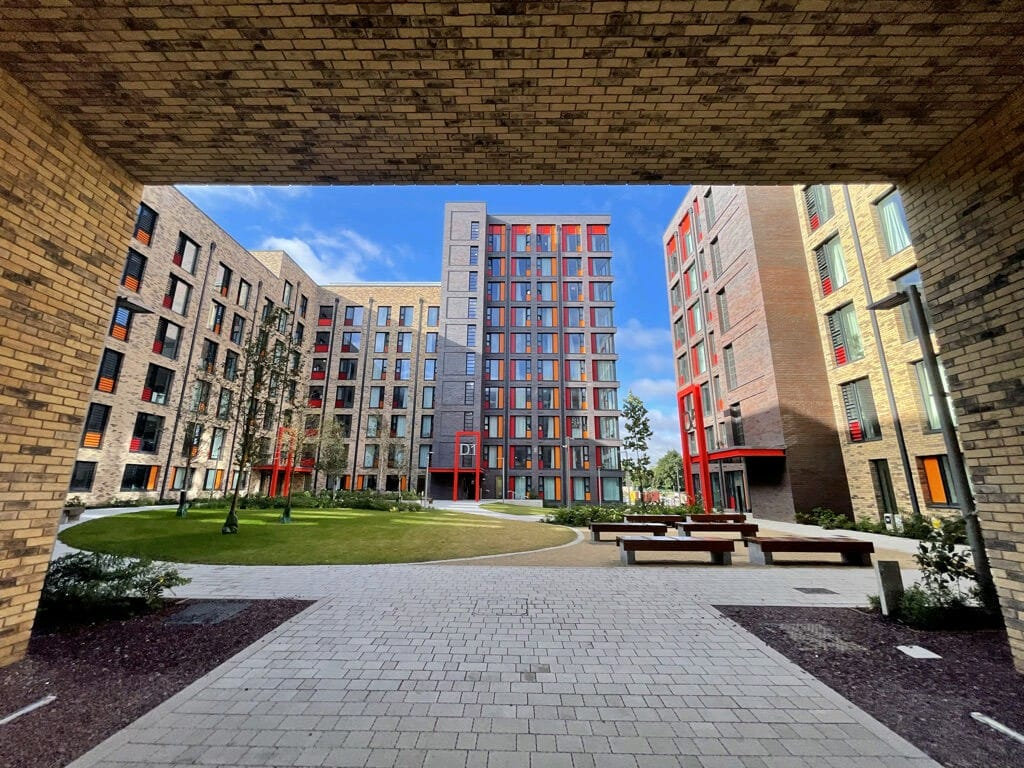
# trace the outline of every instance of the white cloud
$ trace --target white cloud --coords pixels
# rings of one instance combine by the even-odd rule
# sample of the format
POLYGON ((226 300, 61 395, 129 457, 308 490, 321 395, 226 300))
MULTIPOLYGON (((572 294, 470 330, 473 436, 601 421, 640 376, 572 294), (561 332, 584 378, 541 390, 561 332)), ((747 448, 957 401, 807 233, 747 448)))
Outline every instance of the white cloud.
POLYGON ((655 408, 649 410, 649 414, 653 435, 649 445, 649 454, 653 463, 669 450, 680 451, 680 437, 678 416, 676 410, 664 410, 655 408))
POLYGON ((643 400, 657 400, 674 398, 677 390, 675 381, 670 378, 641 378, 636 380, 629 386, 631 391, 643 400))
POLYGON ((673 355, 670 332, 667 328, 646 326, 635 318, 628 318, 620 329, 617 336, 620 358, 626 365, 649 374, 670 373, 673 368, 673 355))
POLYGON ((295 237, 270 236, 263 239, 257 250, 285 250, 318 284, 346 283, 385 279, 389 280, 399 278, 393 271, 394 260, 381 245, 349 228, 340 228, 330 231, 311 231, 295 237))
POLYGON ((298 186, 212 185, 179 185, 177 189, 197 203, 211 205, 225 203, 256 208, 274 205, 274 197, 278 196, 293 199, 309 194, 308 188, 298 186))

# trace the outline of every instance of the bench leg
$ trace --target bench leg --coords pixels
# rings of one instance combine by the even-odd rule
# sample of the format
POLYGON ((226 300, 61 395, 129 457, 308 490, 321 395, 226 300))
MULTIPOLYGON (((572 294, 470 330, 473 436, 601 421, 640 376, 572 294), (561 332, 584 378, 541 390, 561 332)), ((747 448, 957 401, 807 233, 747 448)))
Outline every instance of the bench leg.
POLYGON ((592 541, 600 541, 600 536, 599 532, 595 531, 591 531, 592 537, 592 541))
POLYGON ((731 565, 732 561, 732 552, 710 552, 710 555, 712 564, 721 565, 731 565))
POLYGON ((635 551, 622 548, 620 548, 620 560, 622 564, 631 565, 636 563, 636 555, 635 551))
POLYGON ((866 552, 845 552, 841 553, 843 565, 866 566, 871 566, 871 554, 866 552))
POLYGON ((772 553, 763 551, 759 542, 749 541, 748 554, 750 563, 757 565, 771 565, 773 561, 773 557, 772 553))

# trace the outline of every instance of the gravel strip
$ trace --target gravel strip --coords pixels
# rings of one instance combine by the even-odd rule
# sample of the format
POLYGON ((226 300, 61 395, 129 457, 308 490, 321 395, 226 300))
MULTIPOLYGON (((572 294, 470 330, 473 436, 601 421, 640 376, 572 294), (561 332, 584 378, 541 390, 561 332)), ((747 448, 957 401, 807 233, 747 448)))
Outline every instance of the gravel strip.
POLYGON ((174 601, 156 613, 125 620, 88 625, 71 625, 34 632, 26 659, 0 669, 0 718, 48 695, 56 695, 56 701, 0 727, 0 763, 6 768, 57 768, 68 763, 182 689, 311 604, 303 600, 258 600, 218 624, 174 624, 165 620, 192 606, 220 601, 174 601))
POLYGON ((716 606, 720 611, 948 768, 1021 768, 1024 764, 1024 746, 971 719, 970 712, 979 711, 1019 732, 1024 732, 1024 676, 1014 671, 1005 630, 959 632, 917 631, 858 609, 777 607, 716 606), (941 659, 913 659, 896 649, 896 645, 920 645, 940 655, 941 659))

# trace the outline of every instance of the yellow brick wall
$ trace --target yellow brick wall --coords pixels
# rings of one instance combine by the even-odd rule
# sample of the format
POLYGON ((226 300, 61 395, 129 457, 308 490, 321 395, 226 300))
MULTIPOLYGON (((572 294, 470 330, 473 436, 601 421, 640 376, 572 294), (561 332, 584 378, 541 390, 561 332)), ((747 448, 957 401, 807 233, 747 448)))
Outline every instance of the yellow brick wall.
POLYGON ((1024 91, 1019 91, 901 183, 911 233, 915 243, 938 341, 942 347, 958 417, 968 470, 973 480, 982 527, 1017 667, 1024 673, 1024 400, 1021 356, 1024 344, 1021 308, 1024 304, 1024 91))
POLYGON ((24 655, 51 550, 105 329, 109 323, 114 291, 142 187, 119 167, 99 157, 84 144, 79 134, 49 112, 39 108, 36 99, 0 70, 0 340, 0 579, 0 666, 24 655))

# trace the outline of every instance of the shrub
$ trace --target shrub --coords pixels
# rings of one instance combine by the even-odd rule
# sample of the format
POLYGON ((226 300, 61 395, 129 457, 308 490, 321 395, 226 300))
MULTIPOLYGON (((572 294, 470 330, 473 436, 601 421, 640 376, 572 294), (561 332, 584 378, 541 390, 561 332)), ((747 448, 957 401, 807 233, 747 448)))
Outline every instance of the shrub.
MULTIPOLYGON (((366 490, 361 491, 339 491, 334 493, 327 491, 315 495, 308 492, 294 493, 292 497, 292 509, 321 509, 340 508, 363 509, 386 511, 396 508, 401 511, 417 510, 421 508, 418 502, 401 501, 402 496, 399 492, 382 493, 366 490)), ((287 498, 251 494, 239 497, 238 509, 284 509, 287 503, 287 498)), ((227 509, 231 503, 231 496, 221 498, 198 500, 193 503, 194 507, 212 509, 227 509)))
POLYGON ((623 520, 626 508, 622 507, 607 507, 586 505, 560 508, 548 513, 543 522, 574 527, 584 527, 593 522, 619 522, 623 520))
POLYGON ((823 508, 817 507, 812 510, 812 514, 816 514, 817 520, 817 524, 826 529, 839 529, 848 530, 854 528, 854 521, 844 515, 838 514, 827 508, 823 508))
POLYGON ((173 567, 108 554, 79 552, 61 557, 52 563, 45 580, 40 600, 40 612, 63 616, 74 615, 85 618, 101 615, 113 615, 153 609, 159 606, 164 590, 189 583, 190 579, 184 577, 173 567))

